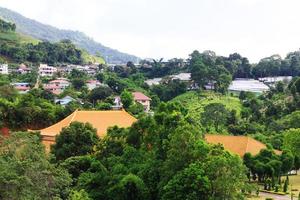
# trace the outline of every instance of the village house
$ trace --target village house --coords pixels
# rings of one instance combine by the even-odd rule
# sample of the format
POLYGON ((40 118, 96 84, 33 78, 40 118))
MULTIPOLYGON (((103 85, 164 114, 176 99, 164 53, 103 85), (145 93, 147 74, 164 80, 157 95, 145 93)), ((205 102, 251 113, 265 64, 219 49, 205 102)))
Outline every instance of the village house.
POLYGON ((22 65, 21 63, 17 71, 17 72, 21 74, 27 74, 31 72, 31 69, 26 66, 26 65, 22 63, 22 65))
MULTIPOLYGON (((97 129, 97 134, 101 139, 105 136, 108 128, 110 127, 117 126, 121 128, 125 128, 129 127, 138 120, 132 116, 124 110, 112 111, 79 111, 77 110, 62 120, 53 125, 38 131, 39 131, 42 137, 42 141, 45 146, 47 151, 49 151, 51 145, 55 143, 55 137, 60 134, 61 130, 65 127, 68 127, 71 123, 75 121, 85 123, 90 123, 93 127, 97 129)), ((29 130, 32 131, 34 130, 29 130)))
POLYGON ((58 99, 60 98, 56 98, 55 100, 55 104, 59 104, 60 105, 65 106, 74 101, 77 101, 75 99, 69 96, 65 96, 65 97, 58 99))
POLYGON ((54 94, 57 95, 61 94, 64 90, 66 88, 70 85, 70 82, 66 79, 62 78, 58 78, 60 79, 53 80, 48 83, 49 84, 44 84, 44 87, 43 88, 48 91, 49 91, 54 94))
MULTIPOLYGON (((143 105, 144 109, 145 112, 149 112, 150 110, 150 106, 151 98, 147 97, 147 96, 140 92, 133 92, 132 94, 134 101, 143 105)), ((114 99, 114 106, 112 106, 112 109, 116 110, 121 109, 123 105, 122 104, 120 96, 116 96, 114 99)))
POLYGON ((10 84, 13 85, 15 89, 19 91, 19 93, 27 93, 31 88, 29 83, 24 82, 20 82, 18 83, 14 83, 10 84))
POLYGON ((9 74, 8 69, 8 65, 6 64, 0 64, 0 74, 9 74))
POLYGON ((77 67, 76 65, 76 69, 80 71, 84 72, 89 75, 92 76, 96 75, 97 71, 97 67, 96 69, 95 67, 86 65, 87 66, 82 66, 78 65, 77 67))
POLYGON ((151 98, 150 98, 142 93, 140 92, 133 92, 132 94, 134 98, 134 101, 139 103, 143 105, 144 106, 144 110, 145 112, 149 112, 150 110, 150 106, 151 98))
POLYGON ((91 90, 95 89, 95 88, 100 86, 102 84, 97 80, 88 80, 86 83, 87 86, 89 90, 91 90))
POLYGON ((57 72, 57 68, 50 66, 49 66, 46 64, 40 64, 39 69, 39 75, 43 77, 46 76, 53 76, 55 72, 56 73, 57 72))

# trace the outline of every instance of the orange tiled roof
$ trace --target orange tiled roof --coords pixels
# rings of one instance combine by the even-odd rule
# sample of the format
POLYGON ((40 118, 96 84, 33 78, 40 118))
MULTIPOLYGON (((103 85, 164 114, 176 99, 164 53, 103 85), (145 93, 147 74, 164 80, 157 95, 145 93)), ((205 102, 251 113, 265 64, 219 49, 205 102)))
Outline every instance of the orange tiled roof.
MULTIPOLYGON (((262 149, 267 149, 266 145, 250 137, 244 136, 221 135, 215 135, 207 134, 206 133, 205 138, 208 143, 215 144, 222 144, 226 150, 231 151, 229 152, 235 153, 242 157, 243 157, 245 153, 250 153, 254 155, 258 154, 262 149)), ((277 154, 281 154, 281 152, 277 150, 275 150, 276 155, 277 154)))
POLYGON ((64 119, 57 123, 51 126, 44 129, 40 130, 41 135, 45 137, 46 136, 54 137, 55 136, 59 134, 63 127, 67 127, 72 122, 76 121, 85 123, 88 122, 95 128, 97 129, 97 133, 99 137, 103 137, 106 134, 107 128, 111 127, 116 125, 120 127, 128 127, 132 125, 133 123, 137 121, 137 119, 132 116, 125 111, 121 110, 117 111, 76 111, 64 119))

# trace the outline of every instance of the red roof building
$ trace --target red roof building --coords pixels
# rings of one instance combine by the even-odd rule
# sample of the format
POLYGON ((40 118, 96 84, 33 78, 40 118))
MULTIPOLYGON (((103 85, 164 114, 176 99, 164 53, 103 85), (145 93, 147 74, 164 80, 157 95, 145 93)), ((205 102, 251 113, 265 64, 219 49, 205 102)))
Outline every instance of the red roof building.
POLYGON ((147 96, 140 92, 133 92, 132 94, 134 98, 135 101, 143 105, 144 106, 144 110, 145 112, 149 112, 150 110, 150 104, 151 98, 150 98, 147 96))

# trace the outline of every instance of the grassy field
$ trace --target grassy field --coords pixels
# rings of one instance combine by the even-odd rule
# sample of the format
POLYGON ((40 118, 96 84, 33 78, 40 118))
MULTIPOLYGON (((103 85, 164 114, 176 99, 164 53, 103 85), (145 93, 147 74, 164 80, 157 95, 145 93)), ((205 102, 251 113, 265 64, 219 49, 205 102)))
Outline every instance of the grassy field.
POLYGON ((188 109, 190 114, 192 118, 198 121, 200 121, 200 116, 205 106, 211 103, 220 103, 224 105, 228 110, 232 110, 234 109, 236 110, 238 115, 240 114, 242 107, 240 101, 237 97, 233 97, 228 95, 223 95, 217 94, 213 92, 208 91, 202 92, 199 95, 198 93, 194 91, 190 91, 177 97, 172 100, 174 102, 179 102, 181 103, 188 109))
POLYGON ((14 32, 0 32, 0 40, 2 40, 13 43, 31 43, 36 44, 40 41, 39 40, 32 38, 32 37, 21 34, 14 32))

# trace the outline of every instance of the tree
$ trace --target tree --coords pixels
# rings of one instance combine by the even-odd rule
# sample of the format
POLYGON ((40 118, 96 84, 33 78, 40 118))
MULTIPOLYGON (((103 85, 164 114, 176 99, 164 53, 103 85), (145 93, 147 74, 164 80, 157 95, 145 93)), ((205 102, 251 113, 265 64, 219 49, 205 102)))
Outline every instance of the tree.
POLYGON ((56 137, 56 143, 51 147, 51 151, 55 156, 58 161, 60 160, 64 160, 70 157, 75 156, 85 155, 92 152, 93 151, 93 147, 98 143, 99 139, 97 135, 96 129, 94 129, 89 123, 72 122, 69 127, 63 128, 59 135, 57 136, 56 137))
POLYGON ((91 200, 89 197, 87 192, 84 192, 86 191, 82 189, 78 191, 75 190, 71 191, 70 196, 69 194, 68 200, 91 200))
POLYGON ((201 61, 197 61, 192 65, 191 70, 191 79, 195 81, 199 86, 199 87, 203 88, 208 81, 208 70, 207 66, 205 66, 201 61))
POLYGON ((184 199, 189 200, 202 200, 209 199, 209 184, 210 184, 209 180, 204 171, 201 163, 192 163, 186 168, 182 171, 180 171, 174 176, 172 178, 163 188, 163 192, 162 197, 163 200, 180 200, 184 199))
POLYGON ((92 199, 112 199, 116 195, 114 194, 108 195, 108 190, 111 185, 110 185, 109 181, 112 181, 109 176, 108 170, 106 168, 100 161, 93 159, 89 166, 87 166, 88 168, 83 171, 82 172, 79 176, 77 180, 76 188, 80 189, 84 189, 88 194, 88 196, 92 199))
POLYGON ((100 82, 102 83, 105 79, 105 75, 102 73, 97 73, 96 75, 96 79, 100 82))
POLYGON ((127 109, 134 103, 134 101, 132 93, 126 90, 124 90, 121 94, 120 96, 121 100, 122 103, 124 108, 127 109))
POLYGON ((136 103, 131 105, 128 109, 127 111, 134 115, 138 115, 144 112, 144 107, 141 103, 137 102, 136 103))
POLYGON ((290 129, 284 132, 283 148, 290 150, 293 154, 295 156, 300 157, 300 129, 290 129))
POLYGON ((3 85, 5 86, 0 86, 0 98, 9 99, 7 100, 13 101, 17 98, 15 97, 18 97, 18 92, 13 86, 7 85, 3 85))
POLYGON ((233 155, 228 152, 223 150, 220 146, 214 146, 211 150, 207 158, 203 163, 203 169, 208 178, 210 182, 209 186, 209 197, 212 199, 237 199, 241 195, 240 191, 245 187, 245 183, 247 178, 246 175, 246 169, 241 159, 237 155, 233 155))
POLYGON ((224 125, 225 125, 227 117, 228 117, 228 112, 223 104, 217 103, 211 103, 204 107, 204 111, 201 115, 201 123, 207 128, 213 127, 215 131, 219 132, 224 125))
POLYGON ((74 89, 78 90, 82 88, 84 85, 85 87, 85 80, 81 78, 76 78, 72 80, 72 84, 74 88, 74 89))
POLYGON ((222 73, 221 73, 219 77, 216 81, 215 86, 215 91, 219 92, 223 94, 225 94, 226 93, 229 86, 232 80, 232 76, 226 72, 222 73))
POLYGON ((137 176, 132 174, 127 174, 129 175, 124 176, 115 187, 111 188, 110 195, 110 196, 114 196, 114 199, 119 200, 147 200, 149 195, 148 190, 144 183, 142 179, 137 176))
POLYGON ((111 95, 112 95, 113 91, 108 87, 106 86, 100 86, 96 88, 91 91, 89 95, 89 99, 91 102, 95 102, 99 100, 104 100, 111 95))
POLYGON ((281 162, 283 163, 282 168, 282 173, 287 173, 291 170, 293 169, 294 165, 294 157, 292 153, 290 152, 292 151, 286 150, 288 151, 284 150, 282 153, 281 158, 281 162))
POLYGON ((60 198, 64 199, 67 198, 69 187, 71 183, 71 178, 67 172, 67 171, 50 163, 47 159, 44 148, 40 141, 40 136, 36 134, 27 132, 17 132, 10 135, 10 137, 5 139, 1 138, 0 147, 0 198, 4 200, 17 199, 34 199, 43 200, 41 199, 51 200, 55 198, 60 198))

